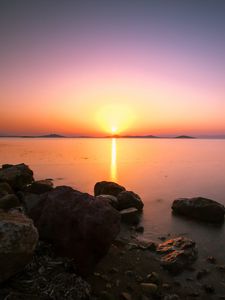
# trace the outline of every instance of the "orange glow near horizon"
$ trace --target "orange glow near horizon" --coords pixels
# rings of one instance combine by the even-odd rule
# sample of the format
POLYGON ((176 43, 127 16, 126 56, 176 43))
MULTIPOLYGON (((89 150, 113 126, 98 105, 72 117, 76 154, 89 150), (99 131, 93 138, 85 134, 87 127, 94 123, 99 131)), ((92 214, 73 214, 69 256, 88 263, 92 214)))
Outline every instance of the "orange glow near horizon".
POLYGON ((111 167, 110 172, 111 170, 110 178, 111 176, 111 181, 112 181, 116 182, 117 180, 117 154, 116 139, 114 138, 112 138, 111 151, 111 167))

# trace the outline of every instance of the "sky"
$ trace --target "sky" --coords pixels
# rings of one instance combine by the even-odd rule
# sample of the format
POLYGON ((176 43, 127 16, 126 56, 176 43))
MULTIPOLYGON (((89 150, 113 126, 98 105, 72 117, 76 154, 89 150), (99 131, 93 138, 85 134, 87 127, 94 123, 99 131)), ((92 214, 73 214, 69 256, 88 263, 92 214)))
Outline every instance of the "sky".
POLYGON ((0 0, 0 134, 39 134, 56 133, 68 135, 86 135, 103 136, 110 133, 125 134, 138 134, 171 135, 175 134, 204 135, 225 134, 225 0, 219 0, 89 0, 0 0))

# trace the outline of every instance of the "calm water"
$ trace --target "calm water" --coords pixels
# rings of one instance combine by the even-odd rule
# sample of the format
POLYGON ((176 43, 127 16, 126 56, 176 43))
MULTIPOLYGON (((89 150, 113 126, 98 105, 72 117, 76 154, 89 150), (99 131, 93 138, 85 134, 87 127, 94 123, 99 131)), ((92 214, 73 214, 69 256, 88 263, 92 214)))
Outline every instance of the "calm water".
POLYGON ((93 189, 95 182, 103 180, 112 180, 124 185, 128 190, 132 190, 140 194, 145 204, 142 222, 145 228, 144 237, 156 239, 160 236, 183 234, 193 238, 199 246, 201 258, 207 255, 214 255, 224 264, 225 237, 224 226, 218 226, 206 224, 175 217, 171 213, 171 202, 178 197, 191 197, 200 195, 211 198, 225 204, 225 140, 186 140, 164 139, 32 139, 15 139, 1 138, 0 143, 0 163, 19 163, 23 162, 29 165, 33 171, 36 179, 53 178, 56 186, 64 184, 72 186, 76 189, 93 194, 93 189))

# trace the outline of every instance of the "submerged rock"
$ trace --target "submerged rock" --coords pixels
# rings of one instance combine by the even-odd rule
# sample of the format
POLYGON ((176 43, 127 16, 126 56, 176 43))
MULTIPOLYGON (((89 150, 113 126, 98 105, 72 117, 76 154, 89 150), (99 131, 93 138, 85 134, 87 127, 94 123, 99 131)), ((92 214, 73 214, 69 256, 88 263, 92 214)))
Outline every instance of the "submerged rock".
POLYGON ((35 181, 30 184, 26 187, 26 191, 32 193, 37 194, 41 194, 49 191, 53 189, 53 183, 51 179, 43 179, 45 180, 41 180, 35 181))
POLYGON ((23 164, 13 165, 3 165, 3 166, 0 170, 0 182, 7 182, 12 188, 16 190, 20 190, 24 188, 27 184, 29 184, 34 180, 33 177, 33 171, 26 165, 22 163, 23 164))
POLYGON ((94 195, 97 196, 103 194, 107 195, 111 195, 117 197, 119 193, 126 190, 124 187, 116 183, 112 182, 104 181, 100 181, 102 182, 97 182, 94 187, 94 195))
POLYGON ((16 273, 23 269, 23 268, 32 258, 33 253, 35 249, 38 239, 38 233, 31 220, 21 213, 15 211, 13 212, 5 212, 0 209, 0 271, 0 282, 6 280, 16 273))
POLYGON ((174 200, 173 204, 172 205, 172 209, 175 213, 186 216, 203 221, 218 222, 224 221, 224 219, 225 207, 221 204, 213 200, 201 197, 197 197, 193 198, 181 198, 174 200))
POLYGON ((79 272, 85 275, 91 272, 97 263, 107 252, 112 242, 120 231, 120 217, 118 212, 108 204, 106 200, 102 198, 96 198, 86 193, 82 193, 66 186, 62 186, 56 188, 49 192, 41 195, 41 199, 36 206, 31 209, 29 213, 38 229, 41 239, 51 242, 55 247, 58 254, 69 257, 74 258, 79 272))
POLYGON ((144 205, 140 197, 140 196, 135 193, 131 191, 123 191, 119 193, 117 198, 118 202, 118 209, 121 210, 133 207, 139 210, 142 210, 144 205))
POLYGON ((162 255, 161 259, 161 263, 164 268, 175 274, 180 272, 194 262, 197 258, 197 250, 195 246, 195 242, 190 239, 183 237, 180 237, 172 239, 166 241, 166 242, 159 244, 157 248, 157 252, 162 255))

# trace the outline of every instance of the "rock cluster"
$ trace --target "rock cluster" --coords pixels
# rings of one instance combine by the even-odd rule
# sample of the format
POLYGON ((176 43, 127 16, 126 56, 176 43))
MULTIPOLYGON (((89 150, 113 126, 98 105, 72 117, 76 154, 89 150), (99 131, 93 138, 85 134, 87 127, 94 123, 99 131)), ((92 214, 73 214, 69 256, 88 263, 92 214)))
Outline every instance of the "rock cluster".
POLYGON ((106 181, 96 182, 94 189, 94 193, 96 197, 107 199, 108 203, 120 212, 121 220, 127 223, 132 224, 137 224, 140 220, 140 212, 142 211, 144 204, 139 195, 131 191, 127 191, 124 187, 116 183, 106 181))

